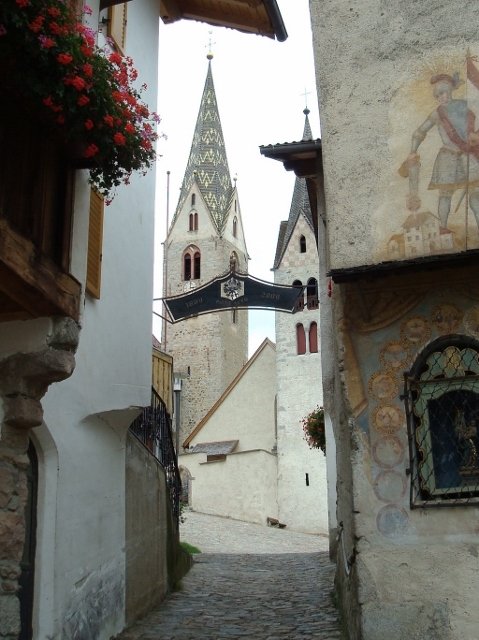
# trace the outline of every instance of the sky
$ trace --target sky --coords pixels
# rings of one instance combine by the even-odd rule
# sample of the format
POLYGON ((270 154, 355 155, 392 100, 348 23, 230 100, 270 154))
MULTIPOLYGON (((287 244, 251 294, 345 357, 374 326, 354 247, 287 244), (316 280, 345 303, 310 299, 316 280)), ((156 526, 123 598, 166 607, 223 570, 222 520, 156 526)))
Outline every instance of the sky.
MULTIPOLYGON (((304 124, 303 110, 307 104, 313 137, 320 137, 309 7, 309 0, 277 0, 289 36, 285 42, 187 20, 168 25, 160 24, 158 112, 161 118, 160 129, 167 137, 158 144, 154 298, 162 296, 162 244, 166 236, 167 204, 167 171, 169 171, 169 222, 174 215, 188 158, 208 67, 207 54, 211 40, 213 78, 231 177, 236 177, 239 200, 249 256, 249 274, 273 282, 274 275, 272 271, 280 222, 288 219, 295 179, 294 173, 286 171, 281 162, 265 158, 260 153, 259 146, 301 140, 304 124)), ((266 336, 275 341, 274 311, 255 311, 249 310, 249 353, 250 357, 266 336)), ((156 337, 161 338, 161 322, 155 318, 153 328, 156 337)), ((161 312, 160 303, 155 303, 154 309, 161 312)))

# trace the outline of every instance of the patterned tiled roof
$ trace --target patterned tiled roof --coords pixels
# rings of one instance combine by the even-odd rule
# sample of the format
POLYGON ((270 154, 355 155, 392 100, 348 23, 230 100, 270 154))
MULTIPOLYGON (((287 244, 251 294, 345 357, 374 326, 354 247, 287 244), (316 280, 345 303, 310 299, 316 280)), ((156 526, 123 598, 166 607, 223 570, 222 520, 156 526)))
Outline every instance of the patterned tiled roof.
MULTIPOLYGON (((289 242, 299 216, 303 214, 311 228, 314 231, 313 221, 305 178, 296 177, 295 183, 288 221, 281 224, 273 269, 278 268, 286 248, 289 242)), ((313 140, 308 115, 310 111, 306 108, 303 112, 305 115, 305 122, 302 141, 313 140)))
POLYGON ((188 161, 181 189, 178 203, 173 221, 177 216, 183 205, 193 182, 195 181, 208 208, 212 219, 220 232, 224 225, 233 190, 215 92, 211 66, 211 59, 209 59, 208 70, 188 161))

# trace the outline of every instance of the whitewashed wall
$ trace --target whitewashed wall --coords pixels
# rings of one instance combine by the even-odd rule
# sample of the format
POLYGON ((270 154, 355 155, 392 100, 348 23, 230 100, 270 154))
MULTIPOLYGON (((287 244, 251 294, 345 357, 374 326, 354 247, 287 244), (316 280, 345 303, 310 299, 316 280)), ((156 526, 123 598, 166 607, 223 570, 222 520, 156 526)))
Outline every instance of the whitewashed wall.
POLYGON ((267 517, 277 518, 277 493, 276 488, 277 460, 274 454, 261 449, 228 455, 224 461, 206 463, 206 454, 184 454, 179 457, 179 464, 189 469, 191 476, 191 508, 196 511, 265 525, 267 517))
MULTIPOLYGON (((125 437, 127 428, 138 412, 135 407, 149 405, 151 381, 151 325, 155 171, 151 169, 146 177, 132 176, 131 186, 119 188, 113 204, 105 209, 101 299, 96 301, 86 296, 75 372, 69 380, 51 387, 43 402, 45 424, 36 434, 40 460, 39 522, 36 566, 35 637, 92 637, 103 640, 118 632, 124 626, 125 462, 125 437)), ((128 3, 127 49, 140 73, 140 82, 147 81, 149 106, 156 111, 157 74, 158 3, 154 0, 128 3)), ((85 174, 78 174, 77 185, 72 268, 75 276, 85 282, 89 191, 85 174)))

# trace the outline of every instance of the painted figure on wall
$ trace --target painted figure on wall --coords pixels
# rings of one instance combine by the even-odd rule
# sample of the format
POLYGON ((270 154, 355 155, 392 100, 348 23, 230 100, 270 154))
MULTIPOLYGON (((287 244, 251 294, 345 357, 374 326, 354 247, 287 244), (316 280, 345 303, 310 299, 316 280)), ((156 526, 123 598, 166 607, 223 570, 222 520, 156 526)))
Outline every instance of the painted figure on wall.
MULTIPOLYGON (((414 132, 412 137, 410 154, 399 170, 400 175, 409 178, 409 195, 407 201, 407 207, 412 213, 416 213, 422 204, 418 194, 420 161, 419 147, 431 130, 437 128, 442 144, 436 156, 428 189, 438 190, 438 202, 437 217, 441 230, 447 229, 452 199, 455 192, 460 190, 456 211, 464 200, 466 208, 472 210, 479 227, 479 132, 476 128, 476 117, 465 99, 453 99, 453 92, 463 83, 457 72, 451 75, 444 73, 432 76, 430 81, 438 106, 414 132)), ((467 58, 467 79, 479 88, 479 73, 471 58, 467 58)))

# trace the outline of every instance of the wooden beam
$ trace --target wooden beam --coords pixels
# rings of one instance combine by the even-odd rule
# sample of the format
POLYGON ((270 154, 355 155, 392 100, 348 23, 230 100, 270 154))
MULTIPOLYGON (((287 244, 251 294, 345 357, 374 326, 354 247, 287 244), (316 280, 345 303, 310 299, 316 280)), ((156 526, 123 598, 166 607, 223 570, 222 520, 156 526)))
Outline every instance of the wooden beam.
POLYGON ((33 317, 38 317, 44 315, 66 315, 78 321, 80 307, 81 285, 75 278, 59 269, 52 261, 45 257, 40 255, 32 243, 11 228, 6 220, 0 220, 0 290, 20 308, 33 317))

